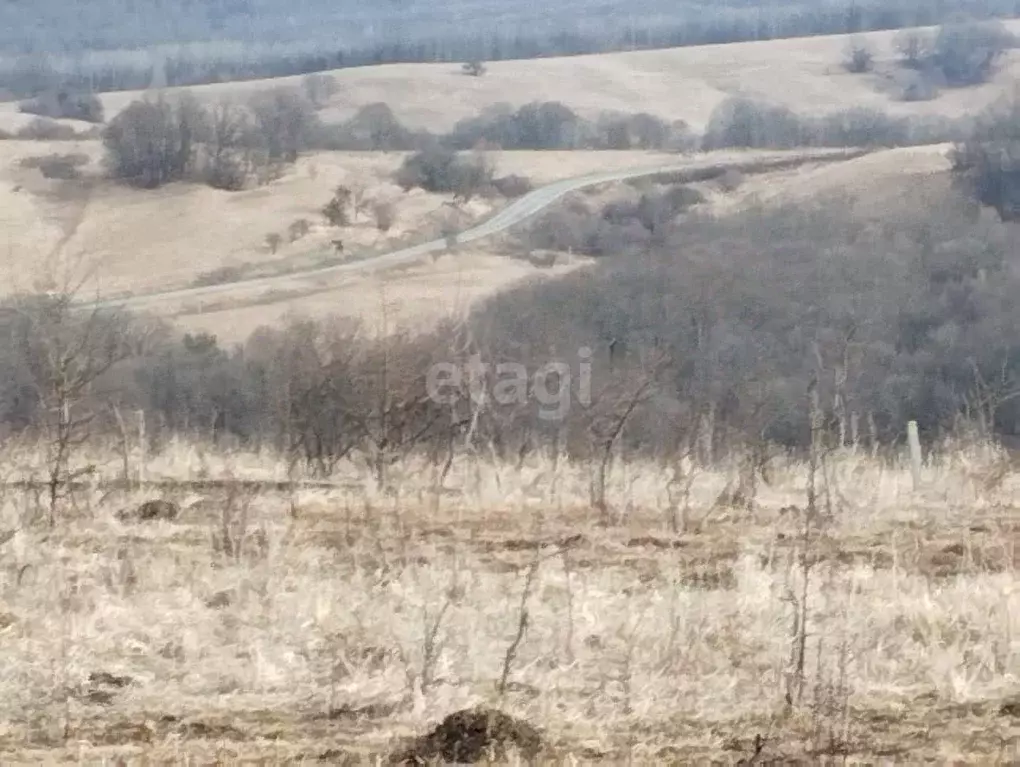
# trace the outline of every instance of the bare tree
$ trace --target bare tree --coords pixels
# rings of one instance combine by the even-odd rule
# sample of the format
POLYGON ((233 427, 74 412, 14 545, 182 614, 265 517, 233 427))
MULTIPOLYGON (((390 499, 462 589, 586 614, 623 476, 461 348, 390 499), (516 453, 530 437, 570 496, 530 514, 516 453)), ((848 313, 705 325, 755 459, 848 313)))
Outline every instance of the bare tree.
POLYGON ((282 87, 254 95, 248 104, 254 118, 260 138, 271 161, 289 163, 295 162, 300 152, 308 146, 319 124, 313 105, 300 91, 282 87))
POLYGON ((216 188, 235 191, 242 189, 260 164, 259 159, 260 153, 256 150, 251 119, 249 113, 237 104, 224 100, 213 109, 210 119, 210 140, 208 145, 205 174, 207 183, 216 188))
POLYGON ((338 227, 348 226, 351 222, 349 210, 352 206, 352 201, 354 197, 354 193, 350 187, 341 185, 335 188, 333 196, 327 204, 321 210, 323 216, 331 226, 338 227))
POLYGON ((38 427, 46 445, 49 524, 55 526, 59 504, 67 496, 69 485, 95 470, 93 466, 76 463, 76 451, 89 437, 96 412, 90 398, 94 384, 114 366, 137 352, 139 339, 133 335, 134 329, 128 319, 117 313, 98 309, 84 310, 75 305, 84 280, 75 284, 64 284, 59 291, 50 291, 46 296, 23 296, 12 302, 8 327, 30 376, 33 391, 38 404, 38 427))
POLYGON ((323 107, 328 101, 338 90, 337 83, 334 77, 321 73, 312 73, 303 77, 302 86, 305 94, 316 107, 323 107))
POLYGON ((367 187, 362 181, 355 181, 346 185, 349 195, 349 201, 353 216, 353 221, 357 221, 359 216, 367 209, 371 202, 367 195, 367 187))
POLYGON ((629 420, 636 410, 653 393, 657 377, 667 362, 665 356, 658 353, 635 375, 629 371, 623 371, 618 375, 612 375, 606 385, 593 399, 588 428, 589 438, 595 452, 595 471, 591 481, 590 496, 593 509, 599 513, 599 521, 603 524, 609 524, 611 516, 606 494, 607 477, 616 444, 629 420))
POLYGON ((161 96, 155 100, 135 101, 111 121, 104 133, 104 143, 111 172, 115 177, 146 188, 154 188, 169 182, 182 179, 189 169, 176 118, 174 106, 161 96))
POLYGON ((931 55, 934 43, 933 37, 925 31, 914 29, 905 29, 898 33, 894 40, 894 46, 901 57, 903 65, 915 69, 920 69, 931 55))
POLYGON ((372 214, 374 218, 377 229, 381 232, 386 232, 390 230, 395 222, 396 216, 395 206, 390 202, 385 202, 377 201, 372 206, 372 214))
POLYGON ((858 40, 853 40, 849 45, 844 57, 844 68, 849 72, 857 74, 861 74, 871 71, 874 65, 874 54, 870 47, 865 43, 858 40))
POLYGON ((303 238, 309 233, 311 226, 309 222, 306 219, 302 218, 296 220, 289 225, 288 232, 289 241, 292 243, 303 238))

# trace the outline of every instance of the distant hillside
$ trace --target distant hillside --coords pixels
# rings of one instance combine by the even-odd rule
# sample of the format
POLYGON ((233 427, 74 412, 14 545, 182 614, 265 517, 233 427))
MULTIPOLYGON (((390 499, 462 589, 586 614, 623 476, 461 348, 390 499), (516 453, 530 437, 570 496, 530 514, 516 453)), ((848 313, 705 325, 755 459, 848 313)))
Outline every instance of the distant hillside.
POLYGON ((500 4, 487 0, 386 0, 368 5, 358 0, 182 0, 176 3, 153 0, 101 0, 70 4, 60 0, 0 3, 0 86, 20 97, 58 82, 76 81, 98 90, 138 89, 152 84, 185 85, 287 75, 366 64, 515 59, 856 32, 938 24, 963 10, 972 17, 1008 16, 1020 13, 1017 0, 982 0, 933 3, 929 0, 792 0, 765 4, 752 0, 636 0, 627 4, 582 0, 561 0, 554 4, 500 4))

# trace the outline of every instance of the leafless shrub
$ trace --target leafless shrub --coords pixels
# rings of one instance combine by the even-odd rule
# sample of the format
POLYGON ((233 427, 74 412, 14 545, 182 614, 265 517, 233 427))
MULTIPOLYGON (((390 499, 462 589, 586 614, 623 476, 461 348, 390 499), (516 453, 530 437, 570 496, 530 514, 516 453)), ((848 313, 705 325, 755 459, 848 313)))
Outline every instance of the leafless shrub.
POLYGON ((108 166, 113 177, 144 188, 154 188, 169 182, 183 180, 195 172, 199 145, 207 140, 209 131, 208 115, 193 97, 188 94, 173 103, 162 97, 152 100, 135 101, 115 117, 106 128, 104 139, 108 166))
POLYGON ((321 73, 313 73, 305 76, 302 80, 302 87, 306 96, 317 107, 321 107, 325 105, 333 95, 337 94, 338 88, 336 79, 332 76, 321 73))
POLYGON ((23 158, 19 163, 21 167, 38 169, 45 178, 65 180, 80 178, 80 168, 89 163, 90 159, 88 155, 77 153, 70 154, 55 154, 23 158))
POLYGON ((314 143, 314 138, 321 127, 313 105, 303 93, 294 89, 280 87, 253 95, 246 104, 253 117, 256 129, 255 134, 260 144, 264 149, 270 162, 294 163, 300 153, 314 143))
POLYGON ((310 232, 311 226, 310 222, 303 218, 296 220, 289 225, 288 230, 288 238, 291 243, 295 242, 303 238, 310 232))
POLYGON ((1008 50, 1016 46, 1016 38, 1000 20, 943 24, 936 38, 930 57, 931 63, 938 68, 948 85, 959 86, 979 84, 987 81, 994 73, 1003 54, 1008 50))
POLYGON ((217 268, 201 274, 196 277, 192 283, 192 287, 199 287, 213 285, 224 284, 238 281, 244 278, 247 269, 243 266, 233 265, 217 268))
POLYGON ((934 72, 924 69, 905 73, 905 77, 899 78, 900 100, 907 102, 931 101, 939 96, 939 86, 934 72))
POLYGON ((904 29, 899 32, 894 39, 894 47, 900 55, 904 66, 915 69, 920 69, 930 57, 934 44, 934 39, 932 35, 922 30, 912 29, 904 29))
POLYGON ((349 187, 340 184, 334 191, 332 198, 320 211, 330 226, 337 227, 345 227, 351 224, 350 208, 352 207, 353 193, 349 187))
POLYGON ((459 199, 468 200, 492 183, 492 169, 483 157, 477 155, 470 158, 463 158, 455 152, 440 148, 432 148, 408 156, 395 174, 395 180, 405 191, 418 187, 430 192, 453 193, 459 199))
POLYGON ((381 232, 388 232, 392 227, 396 220, 396 206, 391 202, 377 202, 372 205, 372 213, 376 227, 381 232))
POLYGON ((866 73, 872 70, 874 66, 874 53, 868 45, 860 41, 851 41, 845 54, 843 65, 846 70, 851 73, 860 74, 866 73))
POLYGON ((530 180, 523 176, 511 174, 509 175, 492 179, 492 186, 503 196, 509 198, 521 197, 531 191, 533 187, 530 180))
POLYGON ((57 119, 65 118, 97 123, 103 122, 104 116, 104 111, 102 103, 94 93, 74 92, 64 88, 49 91, 33 98, 19 103, 19 111, 57 119))
POLYGON ((61 291, 40 297, 19 297, 7 304, 3 320, 7 330, 17 342, 19 361, 30 382, 32 397, 37 404, 36 425, 46 445, 47 507, 49 525, 54 526, 57 522, 61 503, 69 496, 69 489, 77 480, 94 472, 94 465, 78 463, 78 449, 92 437, 92 426, 96 413, 88 395, 100 379, 117 364, 134 355, 139 339, 134 336, 135 330, 126 319, 112 312, 96 310, 82 313, 73 307, 79 292, 76 285, 65 285, 61 291))
POLYGON ((45 118, 37 118, 16 131, 16 137, 23 140, 55 141, 60 140, 77 140, 79 136, 73 127, 45 118))
POLYGON ((729 169, 720 177, 717 182, 720 188, 727 193, 731 193, 737 190, 744 182, 745 178, 743 174, 734 169, 729 169))

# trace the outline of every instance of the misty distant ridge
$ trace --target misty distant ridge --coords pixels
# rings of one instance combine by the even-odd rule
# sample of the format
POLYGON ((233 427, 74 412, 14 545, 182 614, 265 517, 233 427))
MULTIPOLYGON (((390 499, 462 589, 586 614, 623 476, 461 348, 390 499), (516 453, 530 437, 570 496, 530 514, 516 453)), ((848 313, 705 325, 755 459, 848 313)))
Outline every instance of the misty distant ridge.
POLYGON ((500 54, 498 42, 522 38, 550 38, 550 52, 583 52, 577 48, 665 45, 816 34, 939 23, 956 10, 975 16, 1020 14, 1020 3, 1015 0, 983 0, 936 5, 928 0, 794 0, 764 4, 757 0, 636 0, 629 2, 594 0, 562 0, 552 3, 501 3, 490 0, 382 0, 368 4, 360 0, 181 0, 175 3, 152 0, 92 0, 86 3, 69 3, 64 0, 0 3, 0 52, 7 54, 43 53, 73 56, 87 50, 135 49, 167 44, 233 42, 305 52, 356 49, 386 44, 442 40, 448 42, 471 37, 483 39, 500 54))

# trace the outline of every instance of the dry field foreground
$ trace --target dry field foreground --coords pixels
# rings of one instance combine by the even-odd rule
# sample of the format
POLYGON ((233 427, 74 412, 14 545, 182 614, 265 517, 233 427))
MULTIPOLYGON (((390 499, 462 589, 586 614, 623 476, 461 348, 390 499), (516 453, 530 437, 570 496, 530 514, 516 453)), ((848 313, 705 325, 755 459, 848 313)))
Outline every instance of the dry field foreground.
MULTIPOLYGON (((396 467, 393 493, 379 493, 358 465, 345 466, 329 487, 215 489, 208 479, 285 480, 286 464, 268 454, 223 453, 175 442, 146 462, 146 476, 177 481, 165 494, 185 509, 175 522, 122 522, 115 515, 159 493, 82 489, 57 532, 22 527, 35 507, 30 493, 5 489, 1 529, 20 529, 0 550, 0 760, 5 764, 196 764, 373 763, 458 709, 486 702, 542 728, 546 763, 734 763, 764 744, 758 758, 790 763, 855 762, 1014 764, 1020 759, 1020 520, 1015 503, 1020 481, 1006 456, 982 447, 948 449, 926 463, 918 493, 903 465, 847 452, 828 459, 822 519, 803 537, 806 467, 780 457, 751 510, 718 503, 734 470, 616 464, 608 481, 616 522, 600 529, 586 500, 591 467, 538 461, 519 468, 466 459, 456 461, 442 492, 435 492, 432 469, 413 461, 396 467), (518 632, 524 594, 527 625, 511 656, 504 697, 494 692, 518 632), (672 537, 665 526, 671 507, 687 519, 688 532, 672 537), (798 664, 796 615, 806 605, 803 663, 798 664), (691 478, 689 503, 676 491, 691 478)), ((6 446, 10 479, 32 475, 39 452, 6 446)), ((119 459, 97 453, 101 475, 116 477, 119 459)))
MULTIPOLYGON (((683 119, 700 132, 716 105, 731 95, 754 97, 816 115, 856 107, 870 107, 902 115, 937 115, 954 117, 974 114, 1010 88, 1020 72, 1020 51, 1011 51, 1002 69, 988 85, 947 91, 934 101, 907 103, 898 100, 891 83, 895 54, 893 43, 896 32, 876 32, 857 36, 871 44, 876 54, 876 71, 870 75, 847 74, 841 66, 850 37, 841 35, 667 49, 488 63, 488 74, 478 78, 462 75, 459 64, 394 64, 332 71, 340 88, 322 113, 325 120, 343 120, 368 103, 387 102, 407 125, 445 132, 458 120, 476 115, 486 106, 503 102, 516 106, 532 101, 560 101, 586 116, 597 116, 601 111, 649 112, 670 120, 683 119)), ((299 85, 299 76, 266 80, 205 85, 191 88, 200 98, 212 101, 282 85, 299 85)), ((103 101, 108 119, 143 94, 139 91, 103 94, 103 101)), ((0 104, 0 113, 16 111, 14 104, 0 104)), ((1014 31, 1020 30, 1020 20, 1006 23, 1014 31)))

